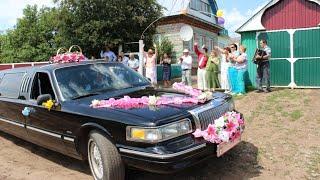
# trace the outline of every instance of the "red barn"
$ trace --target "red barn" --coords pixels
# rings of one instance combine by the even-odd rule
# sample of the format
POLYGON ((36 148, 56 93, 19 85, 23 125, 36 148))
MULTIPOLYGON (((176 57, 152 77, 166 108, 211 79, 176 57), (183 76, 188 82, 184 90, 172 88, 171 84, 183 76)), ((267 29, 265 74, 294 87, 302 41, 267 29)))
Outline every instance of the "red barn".
MULTIPOLYGON (((302 88, 306 87, 311 88, 315 87, 320 88, 320 0, 272 0, 238 29, 237 32, 241 34, 241 42, 248 47, 248 55, 252 58, 255 50, 258 46, 258 41, 263 38, 267 40, 272 50, 271 69, 271 78, 272 86, 289 87, 294 88, 298 87, 302 88)), ((256 65, 251 62, 249 64, 249 76, 248 83, 255 84, 256 69, 256 65)))

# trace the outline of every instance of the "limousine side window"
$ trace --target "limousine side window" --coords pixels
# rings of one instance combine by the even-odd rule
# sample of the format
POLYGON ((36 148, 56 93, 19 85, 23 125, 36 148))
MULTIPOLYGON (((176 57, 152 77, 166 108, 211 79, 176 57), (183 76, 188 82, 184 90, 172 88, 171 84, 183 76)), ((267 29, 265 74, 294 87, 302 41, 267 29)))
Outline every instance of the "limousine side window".
POLYGON ((31 97, 29 98, 36 100, 39 95, 48 94, 50 94, 53 100, 54 98, 55 100, 55 95, 51 84, 50 79, 47 73, 39 72, 37 73, 36 74, 33 83, 32 82, 31 97))
POLYGON ((8 73, 4 75, 0 83, 0 95, 1 97, 12 98, 18 98, 19 96, 19 94, 21 82, 25 73, 23 72, 19 72, 21 73, 8 73))

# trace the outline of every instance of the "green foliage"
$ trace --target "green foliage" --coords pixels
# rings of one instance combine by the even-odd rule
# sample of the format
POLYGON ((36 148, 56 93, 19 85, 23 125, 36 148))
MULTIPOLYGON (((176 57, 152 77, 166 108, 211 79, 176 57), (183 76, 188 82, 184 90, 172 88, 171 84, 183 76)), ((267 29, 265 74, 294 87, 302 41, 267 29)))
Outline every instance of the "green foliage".
MULTIPOLYGON (((62 21, 65 25, 63 28, 62 33, 69 38, 71 38, 73 43, 80 45, 89 56, 93 55, 97 57, 103 47, 108 44, 120 44, 126 42, 135 42, 139 40, 142 32, 148 25, 156 19, 161 16, 161 6, 157 4, 155 0, 124 0, 120 1, 116 0, 57 0, 56 2, 62 11, 69 12, 68 17, 61 17, 62 21), (65 26, 71 26, 71 28, 65 28, 65 26)), ((152 27, 146 34, 147 40, 147 44, 150 44, 153 35, 155 31, 155 27, 152 27)))
MULTIPOLYGON (((158 62, 160 61, 160 57, 161 59, 166 52, 169 56, 173 57, 172 56, 173 50, 173 44, 167 39, 169 38, 164 37, 166 38, 162 38, 161 41, 156 42, 155 44, 157 45, 158 51, 158 62)), ((172 63, 174 63, 173 61, 172 63)))
POLYGON ((7 31, 7 32, 2 38, 1 42, 1 46, 0 59, 1 63, 15 62, 34 61, 47 61, 54 52, 56 48, 55 46, 55 42, 53 33, 52 33, 57 22, 56 18, 57 10, 53 8, 45 8, 38 10, 37 6, 32 6, 28 5, 23 12, 23 18, 17 20, 17 24, 15 29, 7 31))
MULTIPOLYGON (((6 34, 0 36, 0 63, 9 62, 40 61, 46 61, 54 54, 59 47, 67 47, 76 44, 82 47, 84 54, 88 57, 94 56, 98 58, 101 50, 105 45, 110 44, 117 45, 126 42, 138 41, 143 30, 152 22, 161 16, 161 6, 156 3, 156 0, 124 0, 120 1, 116 0, 54 0, 57 6, 54 8, 44 8, 38 9, 37 6, 28 6, 24 9, 22 18, 18 20, 16 27, 12 30, 6 32, 6 34)), ((145 34, 147 46, 152 43, 152 36, 155 32, 155 28, 153 25, 145 34)))

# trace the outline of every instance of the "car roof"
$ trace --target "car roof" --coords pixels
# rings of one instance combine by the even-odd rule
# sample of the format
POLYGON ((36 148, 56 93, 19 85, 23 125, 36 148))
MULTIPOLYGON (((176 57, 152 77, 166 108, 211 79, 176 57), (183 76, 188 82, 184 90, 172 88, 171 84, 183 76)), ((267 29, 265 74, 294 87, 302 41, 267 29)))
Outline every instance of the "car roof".
POLYGON ((26 67, 21 67, 12 69, 4 70, 0 71, 0 74, 13 73, 23 72, 40 71, 53 71, 56 69, 81 65, 91 64, 98 63, 106 63, 113 64, 117 64, 120 62, 107 62, 103 60, 87 60, 85 61, 69 63, 55 63, 43 65, 26 67))

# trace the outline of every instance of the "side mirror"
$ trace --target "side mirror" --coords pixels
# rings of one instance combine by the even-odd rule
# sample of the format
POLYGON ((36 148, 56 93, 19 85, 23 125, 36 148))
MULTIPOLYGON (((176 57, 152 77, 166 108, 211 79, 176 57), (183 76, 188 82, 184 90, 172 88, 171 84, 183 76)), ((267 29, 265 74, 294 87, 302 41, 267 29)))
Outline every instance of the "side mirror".
POLYGON ((37 98, 37 105, 41 105, 45 102, 46 102, 51 99, 52 99, 52 96, 49 94, 42 94, 44 95, 39 95, 37 98))

